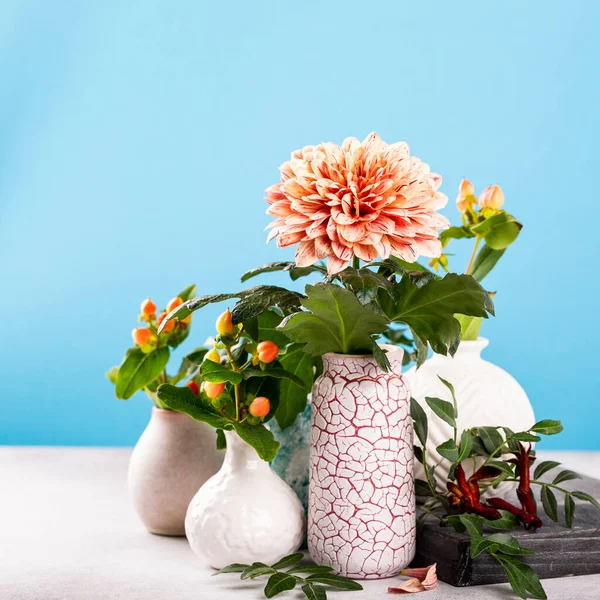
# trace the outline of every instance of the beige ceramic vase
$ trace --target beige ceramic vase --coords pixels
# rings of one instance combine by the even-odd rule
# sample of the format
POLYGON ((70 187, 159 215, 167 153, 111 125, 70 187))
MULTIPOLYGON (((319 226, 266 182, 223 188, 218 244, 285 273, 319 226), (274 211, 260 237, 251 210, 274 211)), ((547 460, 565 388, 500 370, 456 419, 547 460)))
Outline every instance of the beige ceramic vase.
POLYGON ((129 491, 136 511, 148 531, 156 534, 176 536, 185 536, 185 514, 190 501, 202 485, 218 471, 223 461, 224 452, 216 450, 216 432, 205 423, 199 422, 184 414, 154 407, 150 421, 135 447, 130 460, 128 476, 129 491))

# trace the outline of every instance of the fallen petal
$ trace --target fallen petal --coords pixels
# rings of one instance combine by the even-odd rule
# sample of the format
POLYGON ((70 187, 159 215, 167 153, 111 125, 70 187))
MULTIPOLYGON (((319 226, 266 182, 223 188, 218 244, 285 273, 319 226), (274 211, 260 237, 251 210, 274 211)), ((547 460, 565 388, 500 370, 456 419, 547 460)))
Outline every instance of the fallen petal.
POLYGON ((435 575, 437 562, 429 566, 418 568, 409 568, 401 570, 401 575, 409 577, 415 577, 422 581, 422 580, 426 579, 432 569, 435 575))
POLYGON ((400 586, 394 587, 388 587, 388 593, 415 593, 419 592, 426 591, 426 589, 417 578, 413 578, 403 582, 400 586))

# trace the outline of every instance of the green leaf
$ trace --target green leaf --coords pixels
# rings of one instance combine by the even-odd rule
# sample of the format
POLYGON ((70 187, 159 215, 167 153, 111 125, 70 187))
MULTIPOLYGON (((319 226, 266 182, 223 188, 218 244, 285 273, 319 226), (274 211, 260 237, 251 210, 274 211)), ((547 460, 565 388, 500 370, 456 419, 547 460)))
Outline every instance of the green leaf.
POLYGON ((305 583, 307 584, 302 585, 301 589, 305 595, 308 600, 326 600, 327 596, 325 588, 321 586, 310 583, 305 583))
POLYGON ((472 231, 476 234, 484 238, 487 245, 494 250, 503 250, 513 243, 519 234, 522 226, 513 216, 504 211, 500 213, 488 218, 482 222, 472 227, 472 231))
POLYGON ((479 516, 464 514, 459 516, 461 522, 470 536, 471 538, 471 544, 472 548, 474 543, 476 545, 482 540, 482 535, 483 519, 479 516))
POLYGON ((140 390, 159 377, 167 365, 170 355, 168 348, 163 347, 146 354, 140 348, 132 349, 128 352, 124 361, 119 368, 116 384, 115 391, 117 398, 122 399, 128 399, 136 392, 140 390))
POLYGON ((505 251, 505 249, 499 250, 495 250, 484 244, 477 255, 473 266, 472 275, 477 281, 481 282, 485 277, 494 267, 505 251))
POLYGON ((357 582, 341 576, 329 573, 327 574, 320 574, 310 575, 306 580, 312 583, 314 582, 323 584, 338 590, 349 591, 358 591, 364 588, 357 582))
POLYGON ((459 447, 459 455, 456 462, 460 463, 469 457, 471 454, 473 446, 473 433, 469 430, 464 430, 461 435, 459 447))
POLYGON ((256 425, 250 425, 246 423, 233 423, 234 428, 240 438, 246 442, 255 449, 259 457, 266 462, 272 461, 276 455, 280 445, 274 438, 273 434, 262 424, 256 425))
POLYGON ((544 435, 552 435, 557 434, 563 431, 563 427, 560 420, 543 420, 536 423, 530 430, 530 431, 544 435))
POLYGON ((264 371, 260 369, 248 368, 241 372, 242 377, 246 380, 251 378, 258 377, 264 378, 265 377, 271 377, 277 379, 286 379, 290 381, 298 387, 304 390, 304 383, 302 379, 282 368, 274 367, 267 367, 264 371))
POLYGON ((301 551, 297 553, 294 553, 283 558, 271 566, 275 569, 278 570, 294 565, 301 561, 304 557, 304 555, 301 551))
POLYGON ((519 432, 510 434, 510 439, 512 440, 524 442, 539 442, 542 440, 539 436, 525 432, 519 432))
POLYGON ((553 521, 558 522, 558 514, 557 501, 555 496, 551 489, 548 486, 544 485, 541 490, 541 499, 543 508, 546 513, 553 521))
POLYGON ((584 492, 578 491, 572 491, 571 495, 581 500, 586 501, 592 504, 596 509, 600 510, 600 502, 595 498, 589 494, 584 492))
POLYGON ((238 563, 234 563, 229 565, 228 565, 223 568, 216 571, 212 576, 216 575, 230 573, 241 573, 250 565, 238 563))
POLYGON ((440 239, 444 248, 447 246, 451 239, 460 239, 471 238, 475 237, 475 236, 468 227, 459 227, 453 226, 443 231, 440 235, 440 239))
POLYGON ((109 380, 111 383, 116 384, 117 379, 119 370, 119 366, 113 366, 106 374, 106 376, 109 380))
POLYGON ((427 482, 423 480, 419 479, 415 479, 414 481, 415 491, 416 496, 424 496, 429 497, 434 496, 427 482))
POLYGON ((264 593, 267 598, 271 598, 285 591, 291 590, 295 588, 297 580, 294 576, 283 573, 274 573, 269 579, 265 588, 264 593))
POLYGON ((438 398, 426 397, 425 400, 430 409, 440 418, 454 428, 456 428, 456 423, 454 413, 454 406, 449 402, 438 398))
POLYGON ((396 302, 388 314, 392 320, 406 323, 423 342, 428 342, 436 353, 445 354, 456 349, 460 334, 460 325, 453 314, 460 314, 487 318, 489 312, 493 315, 493 306, 486 291, 470 276, 450 273, 441 279, 434 279, 419 288, 409 277, 403 277, 398 286, 398 295, 400 299, 396 302))
POLYGON ((491 460, 487 462, 488 466, 496 468, 502 472, 507 474, 513 476, 514 474, 513 466, 511 464, 498 460, 491 460))
POLYGON ((547 597, 537 575, 533 569, 519 560, 517 557, 500 554, 493 554, 494 558, 499 561, 505 570, 510 584, 513 590, 519 597, 525 599, 529 593, 533 599, 540 600, 546 600, 547 597))
POLYGON ((458 460, 459 452, 457 447, 453 439, 450 439, 437 446, 436 451, 444 458, 451 462, 455 462, 458 460))
POLYGON ((453 401, 454 409, 454 417, 458 419, 458 414, 456 406, 457 406, 456 400, 455 391, 453 384, 447 380, 438 375, 439 376, 437 376, 440 381, 450 392, 453 401))
POLYGON ((194 419, 200 421, 205 422, 217 429, 222 429, 228 425, 229 421, 218 412, 206 401, 201 397, 196 396, 187 386, 181 387, 174 386, 170 384, 163 384, 158 387, 157 394, 161 402, 168 408, 178 412, 187 414, 194 419))
POLYGON ((336 276, 347 289, 354 293, 360 304, 365 305, 369 304, 377 299, 379 291, 383 290, 393 297, 395 292, 395 284, 382 274, 374 272, 368 268, 364 267, 360 269, 356 269, 349 267, 336 275, 336 276))
POLYGON ((246 381, 242 388, 242 396, 245 400, 251 395, 252 397, 263 396, 268 398, 270 402, 270 410, 267 416, 263 418, 263 423, 269 422, 278 409, 280 396, 280 380, 270 377, 255 377, 246 381))
POLYGON ((411 329, 415 345, 416 363, 418 368, 423 365, 427 358, 428 352, 428 344, 424 341, 411 329))
POLYGON ((491 455, 495 451, 503 444, 503 438, 496 428, 490 427, 479 427, 478 430, 479 435, 487 452, 491 455))
POLYGON ((197 286, 194 284, 190 284, 192 285, 187 286, 183 291, 178 294, 178 298, 179 297, 185 302, 195 297, 197 289, 197 286))
POLYGON ((485 550, 492 552, 500 552, 511 555, 520 556, 524 556, 533 554, 532 550, 526 549, 521 547, 518 540, 513 536, 503 533, 498 533, 483 537, 475 546, 472 543, 471 552, 473 558, 485 550))
POLYGON ((280 402, 275 417, 280 428, 284 429, 292 425, 298 414, 304 411, 307 401, 307 395, 311 388, 313 381, 313 358, 305 352, 302 345, 294 344, 288 348, 287 352, 278 358, 279 362, 286 371, 293 374, 303 382, 302 388, 288 380, 283 380, 280 385, 280 402))
POLYGON ((215 383, 221 383, 228 382, 237 385, 243 380, 242 372, 234 371, 219 363, 216 363, 210 360, 207 360, 203 362, 201 369, 201 376, 204 381, 215 383))
POLYGON ((423 450, 420 446, 414 445, 413 446, 413 451, 415 455, 415 457, 422 465, 424 461, 424 455, 423 450))
POLYGON ((543 461, 538 464, 535 469, 534 474, 534 479, 538 479, 544 474, 554 468, 555 468, 561 464, 560 462, 547 460, 549 461, 543 461))
POLYGON ((369 306, 362 306, 353 293, 337 285, 320 283, 306 286, 307 298, 302 300, 303 307, 311 312, 298 312, 284 319, 280 327, 295 343, 305 343, 305 351, 315 357, 330 352, 349 354, 371 353, 372 345, 371 335, 383 332, 387 326, 388 320, 369 306))
POLYGON ((279 313, 272 310, 267 310, 257 316, 244 321, 244 329, 245 333, 250 334, 255 342, 259 342, 267 340, 272 341, 282 348, 288 344, 289 340, 284 333, 277 329, 283 317, 279 313))
POLYGON ((482 323, 482 318, 466 316, 457 314, 455 317, 459 323, 461 328, 460 337, 461 341, 474 341, 478 339, 482 323))
POLYGON ((413 420, 415 433, 423 446, 425 446, 427 441, 428 431, 427 417, 424 411, 420 405, 415 399, 411 397, 410 402, 410 407, 411 417, 413 420))
POLYGON ((574 471, 570 470, 563 470, 556 476, 552 483, 556 485, 563 482, 575 479, 581 479, 582 477, 574 471))
POLYGON ((572 528, 575 511, 576 506, 571 494, 565 494, 565 522, 567 527, 572 528))
POLYGON ((372 345, 371 349, 374 357, 379 366, 383 371, 388 372, 391 370, 391 364, 387 356, 387 352, 379 346, 376 340, 372 337, 372 345))
POLYGON ((226 449, 227 445, 226 440, 223 429, 217 429, 216 432, 217 439, 216 440, 216 449, 218 450, 222 450, 226 449))
POLYGON ((278 572, 273 568, 268 566, 263 563, 256 562, 246 568, 242 573, 240 578, 243 580, 248 579, 253 579, 257 577, 278 572))
POLYGON ((178 372, 175 376, 171 377, 169 383, 174 385, 194 373, 203 359, 208 350, 203 347, 198 347, 183 358, 178 372))
POLYGON ((299 565, 285 572, 290 574, 294 573, 317 574, 323 574, 332 572, 334 570, 330 567, 325 566, 309 565, 299 565))
POLYGON ((502 517, 501 519, 491 520, 485 520, 485 525, 490 528, 502 530, 510 530, 514 529, 519 526, 519 522, 516 516, 504 510, 500 510, 502 517))
POLYGON ((305 267, 297 267, 294 262, 281 261, 279 262, 273 262, 249 270, 244 273, 241 278, 242 283, 258 275, 271 272, 283 271, 288 272, 292 280, 296 280, 301 277, 317 272, 323 274, 327 274, 327 268, 318 264, 305 267))

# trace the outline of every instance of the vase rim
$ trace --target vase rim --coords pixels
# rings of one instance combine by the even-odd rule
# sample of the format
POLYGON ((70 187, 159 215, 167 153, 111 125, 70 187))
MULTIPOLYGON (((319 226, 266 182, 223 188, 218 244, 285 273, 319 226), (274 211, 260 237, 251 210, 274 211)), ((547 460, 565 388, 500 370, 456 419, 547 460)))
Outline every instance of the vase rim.
MULTIPOLYGON (((327 353, 323 354, 323 358, 330 356, 335 357, 350 358, 375 359, 374 354, 348 354, 332 352, 327 353)), ((380 347, 385 350, 387 350, 386 354, 388 355, 399 354, 404 352, 403 348, 389 344, 380 344, 380 347)))

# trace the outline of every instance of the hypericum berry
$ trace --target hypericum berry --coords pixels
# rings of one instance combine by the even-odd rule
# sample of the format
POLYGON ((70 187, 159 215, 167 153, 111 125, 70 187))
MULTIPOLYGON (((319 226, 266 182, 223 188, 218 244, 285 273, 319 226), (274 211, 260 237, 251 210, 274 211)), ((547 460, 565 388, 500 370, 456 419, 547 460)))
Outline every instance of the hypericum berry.
POLYGON ((269 363, 273 361, 277 357, 279 352, 279 348, 274 342, 270 341, 263 341, 258 344, 257 348, 257 352, 259 360, 264 363, 269 363))
POLYGON ((198 383, 194 380, 190 380, 186 385, 197 397, 199 394, 199 387, 198 383))
POLYGON ((204 382, 204 391, 210 399, 215 399, 219 397, 223 392, 225 388, 225 383, 220 383, 204 382))
POLYGON ((146 318, 150 318, 155 316, 156 310, 156 306, 151 299, 145 299, 141 304, 140 311, 141 309, 141 316, 146 318))
POLYGON ((167 313, 171 313, 170 312, 183 304, 183 300, 179 297, 174 297, 176 298, 171 299, 167 305, 166 310, 167 313))
POLYGON ((267 416, 270 410, 270 401, 265 397, 256 397, 252 402, 249 407, 249 412, 253 417, 257 417, 261 418, 267 416))
MULTIPOLYGON (((167 333, 172 331, 174 329, 176 322, 175 320, 171 320, 166 323, 162 331, 167 333)), ((163 311, 159 316, 157 322, 159 327, 167 316, 167 312, 163 311)))
POLYGON ((145 346, 149 344, 152 338, 152 332, 147 328, 136 328, 132 330, 132 336, 134 344, 140 347, 145 346))
POLYGON ((499 185, 494 185, 486 188, 481 194, 479 198, 479 204, 482 209, 499 209, 504 202, 504 195, 499 185))
POLYGON ((236 331, 236 327, 232 324, 232 314, 228 308, 227 310, 218 317, 216 321, 216 329, 219 334, 223 336, 227 336, 231 335, 236 331))
POLYGON ((216 348, 214 346, 212 349, 205 354, 204 358, 205 362, 207 360, 211 361, 215 363, 220 363, 220 356, 216 348))

